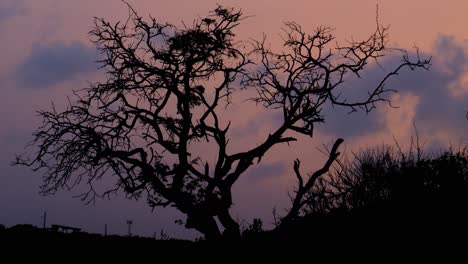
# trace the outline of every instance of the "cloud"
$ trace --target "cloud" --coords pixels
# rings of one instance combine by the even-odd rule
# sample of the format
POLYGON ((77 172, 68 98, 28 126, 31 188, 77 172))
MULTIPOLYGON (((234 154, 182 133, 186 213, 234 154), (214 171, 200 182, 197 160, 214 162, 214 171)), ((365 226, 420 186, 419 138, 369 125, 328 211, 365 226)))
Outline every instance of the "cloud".
POLYGON ((27 8, 23 5, 24 1, 18 0, 2 0, 2 2, 0 2, 0 23, 8 19, 16 16, 25 14, 27 12, 27 8))
POLYGON ((259 105, 251 110, 255 112, 255 116, 251 117, 247 123, 242 126, 238 127, 233 127, 231 134, 234 138, 240 139, 244 139, 248 137, 255 137, 257 140, 260 134, 263 141, 263 137, 267 135, 266 133, 271 133, 276 129, 281 126, 283 121, 283 117, 282 113, 276 110, 270 109, 265 109, 259 105), (260 132, 266 132, 261 134, 260 132))
POLYGON ((254 180, 259 180, 268 178, 273 177, 279 177, 285 174, 288 170, 288 166, 285 162, 279 161, 268 164, 254 164, 247 172, 249 176, 245 177, 254 180))
MULTIPOLYGON (((410 102, 414 103, 414 120, 418 128, 423 132, 432 134, 442 131, 459 134, 468 129, 468 122, 465 118, 468 107, 468 82, 467 78, 468 68, 468 47, 461 43, 457 43, 453 37, 441 35, 435 42, 432 52, 432 68, 428 71, 420 70, 412 71, 408 69, 403 70, 400 74, 388 82, 387 88, 397 90, 402 97, 410 97, 414 99, 397 101, 396 106, 405 109, 413 109, 398 103, 410 102)), ((324 111, 326 122, 318 127, 322 133, 328 133, 347 138, 364 136, 384 130, 392 129, 389 125, 387 116, 399 110, 388 107, 384 104, 380 104, 375 111, 368 114, 358 113, 346 114, 346 109, 338 107, 334 108, 328 107, 324 111)), ((383 75, 382 70, 378 67, 372 67, 367 69, 363 79, 349 84, 344 88, 353 91, 358 91, 357 95, 363 95, 363 91, 372 88, 383 75)), ((395 55, 381 62, 382 68, 389 70, 401 59, 395 55)), ((428 54, 421 54, 422 58, 428 54)))
POLYGON ((16 82, 20 87, 37 89, 46 88, 56 84, 73 78, 80 74, 93 71, 97 69, 97 65, 92 63, 98 59, 98 51, 94 48, 88 47, 78 42, 74 42, 70 44, 57 43, 47 46, 34 45, 31 54, 17 67, 15 77, 16 82))

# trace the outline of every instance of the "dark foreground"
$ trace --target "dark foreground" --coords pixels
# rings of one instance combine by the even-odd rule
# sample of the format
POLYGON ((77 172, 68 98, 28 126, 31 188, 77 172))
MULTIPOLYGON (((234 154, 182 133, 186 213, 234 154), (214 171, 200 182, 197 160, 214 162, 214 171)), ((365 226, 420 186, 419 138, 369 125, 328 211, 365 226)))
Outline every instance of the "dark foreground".
POLYGON ((426 257, 448 249, 451 256, 468 253, 468 218, 462 214, 433 214, 416 210, 403 212, 396 215, 391 209, 370 212, 358 212, 310 217, 297 222, 290 226, 272 231, 247 232, 241 239, 222 239, 218 241, 156 240, 151 238, 111 236, 83 233, 66 234, 43 230, 32 226, 20 225, 7 229, 0 230, 0 241, 5 253, 11 249, 26 252, 37 250, 44 256, 63 255, 67 257, 93 255, 108 256, 114 258, 143 257, 171 259, 176 260, 205 258, 221 254, 235 258, 250 255, 275 257, 294 256, 302 256, 305 252, 331 258, 350 256, 358 257, 373 254, 390 257, 396 254, 419 254, 426 257))

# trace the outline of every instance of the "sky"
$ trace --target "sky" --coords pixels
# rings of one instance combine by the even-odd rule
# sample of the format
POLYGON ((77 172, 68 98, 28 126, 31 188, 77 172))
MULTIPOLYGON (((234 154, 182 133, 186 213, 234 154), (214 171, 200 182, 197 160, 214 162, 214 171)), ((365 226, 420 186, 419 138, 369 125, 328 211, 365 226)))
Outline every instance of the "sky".
MULTIPOLYGON (((297 143, 276 147, 269 152, 260 165, 250 169, 234 187, 234 216, 246 225, 254 218, 262 218, 268 227, 273 221, 273 208, 281 215, 289 205, 288 192, 292 191, 296 183, 292 171, 293 160, 300 157, 305 172, 319 168, 326 158, 318 149, 331 144, 338 136, 345 139, 343 150, 348 153, 367 147, 393 143, 394 139, 403 144, 409 142, 416 126, 424 146, 431 149, 467 144, 468 121, 465 116, 468 109, 468 37, 467 22, 468 2, 464 0, 391 0, 320 1, 312 0, 243 0, 233 1, 135 0, 130 2, 142 16, 151 15, 161 21, 179 25, 205 15, 218 4, 239 8, 250 17, 243 21, 236 32, 238 40, 260 39, 264 33, 273 47, 279 47, 283 22, 294 21, 310 32, 320 25, 331 26, 338 40, 363 39, 375 30, 376 8, 378 4, 380 24, 390 25, 390 45, 413 52, 417 46, 422 56, 432 56, 432 68, 428 71, 403 72, 389 83, 389 87, 399 92, 389 97, 396 109, 381 103, 374 112, 348 114, 346 109, 325 108, 325 123, 316 126, 313 138, 300 137, 297 143)), ((38 194, 42 176, 25 168, 10 166, 16 154, 21 154, 33 131, 41 123, 35 111, 49 108, 52 101, 59 109, 64 107, 73 90, 85 87, 91 82, 102 80, 103 74, 95 62, 99 55, 88 36, 94 17, 102 17, 111 21, 123 20, 129 12, 120 0, 1 0, 0 5, 0 87, 1 91, 0 118, 0 223, 9 226, 22 223, 41 225, 43 212, 47 211, 47 223, 77 226, 89 232, 102 233, 107 223, 109 233, 126 234, 126 219, 134 220, 133 233, 146 236, 159 235, 161 230, 174 237, 192 238, 201 235, 176 224, 175 220, 185 218, 173 209, 151 211, 144 201, 127 200, 122 194, 110 200, 98 200, 95 204, 87 205, 74 196, 80 193, 76 190, 59 192, 53 196, 42 196, 38 194)), ((234 102, 225 117, 233 122, 232 139, 239 148, 252 146, 265 137, 275 123, 275 116, 256 105, 234 102)), ((368 65, 363 79, 352 81, 343 86, 355 96, 364 95, 383 73, 379 67, 368 65)), ((398 62, 400 57, 390 56, 380 62, 384 69, 398 62)))

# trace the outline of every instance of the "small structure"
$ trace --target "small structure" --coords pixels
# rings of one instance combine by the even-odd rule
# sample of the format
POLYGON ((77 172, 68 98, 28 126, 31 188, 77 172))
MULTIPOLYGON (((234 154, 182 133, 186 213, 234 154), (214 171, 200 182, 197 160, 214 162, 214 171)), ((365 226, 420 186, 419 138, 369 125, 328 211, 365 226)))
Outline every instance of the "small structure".
POLYGON ((133 223, 133 221, 131 220, 127 220, 128 230, 128 236, 131 237, 132 235, 131 231, 131 227, 133 223))
POLYGON ((71 227, 72 226, 55 225, 53 224, 51 227, 51 231, 56 232, 69 234, 72 233, 77 233, 81 231, 81 228, 71 227))

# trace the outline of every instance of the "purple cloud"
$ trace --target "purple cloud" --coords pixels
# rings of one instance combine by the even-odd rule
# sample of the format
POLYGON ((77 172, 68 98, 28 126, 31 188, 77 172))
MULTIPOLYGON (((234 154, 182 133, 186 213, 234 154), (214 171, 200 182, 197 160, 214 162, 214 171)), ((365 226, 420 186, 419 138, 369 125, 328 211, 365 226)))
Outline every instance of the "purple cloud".
MULTIPOLYGON (((465 118, 468 107, 468 93, 463 92, 463 78, 468 69, 468 49, 455 41, 453 37, 447 36, 440 36, 435 43, 433 51, 432 68, 428 71, 413 71, 406 69, 397 76, 388 82, 387 88, 396 90, 401 94, 412 94, 418 96, 419 101, 416 107, 415 121, 417 126, 424 132, 429 132, 442 129, 460 131, 467 131, 468 123, 465 118), (457 89, 459 93, 456 97, 451 93, 457 89)), ((381 112, 375 111, 368 114, 361 112, 347 114, 347 109, 326 107, 324 113, 326 121, 317 127, 322 132, 329 133, 346 138, 370 134, 386 128, 381 112)), ((384 73, 379 67, 369 68, 363 78, 349 84, 342 90, 357 91, 354 96, 364 96, 369 89, 373 88, 384 73)), ((400 57, 395 55, 380 62, 383 68, 389 70, 400 61, 400 57)), ((390 107, 381 103, 378 107, 390 107)), ((422 57, 428 54, 421 54, 422 57)))
POLYGON ((90 72, 97 69, 99 65, 92 63, 98 59, 98 53, 96 48, 92 47, 88 47, 78 42, 74 42, 70 44, 57 43, 47 46, 34 45, 31 54, 17 67, 15 77, 17 84, 21 87, 36 89, 46 88, 52 85, 74 78, 80 74, 90 72))
POLYGON ((279 177, 286 173, 288 170, 288 166, 286 162, 278 161, 280 162, 276 162, 269 164, 263 164, 261 163, 257 165, 252 166, 252 168, 247 171, 248 176, 245 178, 248 178, 254 180, 259 180, 271 177, 279 177))
POLYGON ((2 2, 0 2, 0 23, 8 19, 16 16, 25 14, 27 12, 27 8, 25 7, 23 3, 25 1, 17 0, 2 0, 2 2))

